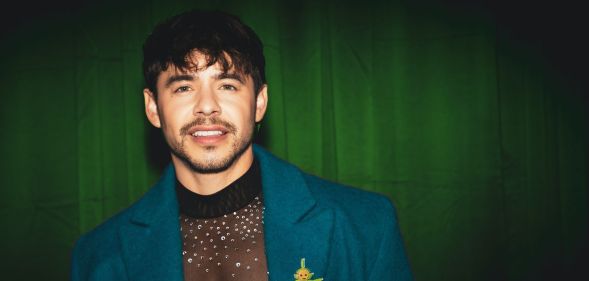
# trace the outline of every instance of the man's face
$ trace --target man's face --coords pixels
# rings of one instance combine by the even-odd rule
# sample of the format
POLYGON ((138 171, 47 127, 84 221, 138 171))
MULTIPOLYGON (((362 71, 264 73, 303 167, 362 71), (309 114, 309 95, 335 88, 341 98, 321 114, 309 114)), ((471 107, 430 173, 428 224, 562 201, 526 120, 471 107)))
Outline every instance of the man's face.
POLYGON ((201 53, 194 53, 191 60, 199 66, 198 70, 190 70, 182 71, 172 66, 160 74, 157 81, 157 99, 148 89, 144 90, 146 113, 149 120, 154 126, 162 129, 165 138, 172 151, 172 157, 175 163, 180 163, 199 173, 212 173, 224 171, 232 166, 246 151, 250 150, 254 131, 255 123, 261 121, 265 112, 267 100, 266 86, 262 87, 260 93, 256 96, 251 76, 240 74, 231 69, 226 72, 217 64, 207 68, 201 67, 207 63, 201 53))

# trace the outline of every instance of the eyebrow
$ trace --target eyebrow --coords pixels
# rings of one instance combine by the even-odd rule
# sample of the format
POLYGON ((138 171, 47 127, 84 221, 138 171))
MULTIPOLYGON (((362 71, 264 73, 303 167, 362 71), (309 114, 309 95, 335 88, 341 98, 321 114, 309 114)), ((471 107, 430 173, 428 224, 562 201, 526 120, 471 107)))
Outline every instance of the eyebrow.
POLYGON ((243 76, 237 73, 232 73, 222 72, 215 76, 215 78, 218 80, 227 79, 232 79, 237 81, 243 84, 245 84, 245 80, 243 76))
POLYGON ((168 87, 175 82, 184 81, 193 81, 196 79, 191 75, 186 74, 182 74, 180 75, 176 75, 170 76, 167 80, 165 84, 166 87, 168 87))
MULTIPOLYGON (((165 87, 169 87, 172 84, 176 82, 185 81, 194 81, 195 77, 191 75, 187 74, 180 74, 178 75, 173 75, 168 78, 165 84, 165 87)), ((237 81, 243 84, 245 84, 245 80, 243 76, 237 73, 232 73, 222 72, 213 77, 217 80, 228 79, 232 79, 237 81)))

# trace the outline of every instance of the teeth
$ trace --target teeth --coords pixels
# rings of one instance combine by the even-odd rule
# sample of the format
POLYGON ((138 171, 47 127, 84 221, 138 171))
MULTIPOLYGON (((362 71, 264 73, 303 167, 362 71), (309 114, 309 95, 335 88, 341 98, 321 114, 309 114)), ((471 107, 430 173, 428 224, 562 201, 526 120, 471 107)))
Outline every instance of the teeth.
POLYGON ((197 131, 191 135, 196 137, 209 136, 213 136, 220 135, 223 133, 220 131, 197 131))

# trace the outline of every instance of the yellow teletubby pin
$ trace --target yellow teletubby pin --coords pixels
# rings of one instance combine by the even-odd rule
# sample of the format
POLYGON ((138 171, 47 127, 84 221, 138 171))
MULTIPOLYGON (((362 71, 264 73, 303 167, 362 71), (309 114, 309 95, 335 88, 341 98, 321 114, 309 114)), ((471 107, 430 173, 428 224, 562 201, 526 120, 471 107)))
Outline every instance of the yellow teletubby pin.
POLYGON ((298 269, 294 275, 295 281, 323 281, 323 278, 313 279, 311 279, 314 273, 311 273, 309 269, 305 267, 305 258, 301 258, 301 268, 298 269))

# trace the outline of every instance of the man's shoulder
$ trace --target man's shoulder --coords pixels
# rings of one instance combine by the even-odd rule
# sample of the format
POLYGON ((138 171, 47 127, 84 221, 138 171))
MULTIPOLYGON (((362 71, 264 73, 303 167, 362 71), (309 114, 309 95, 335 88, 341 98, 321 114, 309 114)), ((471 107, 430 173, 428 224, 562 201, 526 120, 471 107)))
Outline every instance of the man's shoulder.
POLYGON ((359 261, 365 261, 357 266, 363 269, 361 275, 366 276, 367 280, 412 280, 411 273, 404 248, 404 243, 398 225, 396 210, 392 202, 387 196, 353 187, 340 184, 311 175, 302 173, 309 189, 315 198, 317 206, 322 209, 330 209, 333 214, 334 231, 331 242, 334 250, 334 256, 348 256, 352 251, 359 261), (357 241, 350 245, 349 241, 357 241))
MULTIPOLYGON (((395 209, 391 201, 385 196, 380 194, 341 184, 312 175, 303 171, 295 165, 277 157, 260 146, 254 146, 254 151, 262 164, 262 169, 272 174, 270 183, 283 187, 284 177, 292 179, 288 183, 292 187, 297 186, 299 184, 304 184, 312 196, 318 207, 330 209, 334 211, 336 215, 345 217, 344 219, 352 222, 361 221, 367 219, 392 222, 396 221, 396 214, 395 209), (301 177, 304 183, 296 180, 301 177)), ((293 189, 289 189, 288 192, 296 192, 300 186, 293 189)), ((287 192, 281 189, 281 193, 287 192)))
POLYGON ((129 206, 123 209, 82 236, 90 240, 107 240, 115 237, 110 235, 116 235, 121 226, 131 223, 142 224, 146 218, 154 217, 161 213, 166 207, 177 207, 175 193, 172 187, 175 182, 175 176, 173 168, 170 164, 163 172, 159 180, 144 193, 141 197, 136 200, 129 206))
POLYGON ((158 196, 157 191, 157 184, 151 187, 145 194, 135 201, 129 206, 121 210, 79 237, 75 248, 92 249, 91 251, 99 251, 94 254, 106 253, 112 253, 114 249, 118 247, 118 238, 121 227, 130 223, 135 215, 145 209, 145 205, 152 204, 153 198, 158 196))
POLYGON ((128 222, 132 212, 132 211, 136 203, 126 208, 121 211, 82 235, 80 237, 76 242, 76 248, 85 249, 83 252, 98 254, 102 252, 107 253, 113 253, 113 249, 117 247, 116 243, 118 242, 118 232, 121 226, 128 222))
POLYGON ((305 173, 302 174, 311 192, 315 198, 318 205, 334 210, 338 214, 346 216, 347 219, 353 219, 364 220, 368 218, 390 220, 396 220, 396 213, 393 205, 390 199, 384 195, 369 191, 363 190, 359 188, 338 183, 305 173))
POLYGON ((136 203, 130 206, 129 206, 110 217, 87 232, 82 236, 86 236, 84 237, 95 239, 109 236, 112 237, 111 235, 116 235, 116 231, 120 228, 119 227, 129 220, 129 218, 132 212, 133 207, 136 203))
POLYGON ((113 278, 113 272, 124 272, 119 236, 119 230, 129 219, 133 206, 132 205, 113 216, 79 237, 76 241, 72 251, 71 280, 86 280, 90 275, 103 276, 100 274, 105 274, 109 276, 97 277, 96 280, 104 280, 113 278))
MULTIPOLYGON (((100 224, 93 229, 79 237, 75 243, 72 253, 72 261, 71 274, 72 280, 85 279, 80 276, 88 276, 94 269, 122 266, 121 253, 118 236, 118 231, 123 222, 128 220, 129 214, 130 213, 128 208, 108 219, 104 222, 100 224)), ((97 270, 98 274, 103 271, 97 270)))

